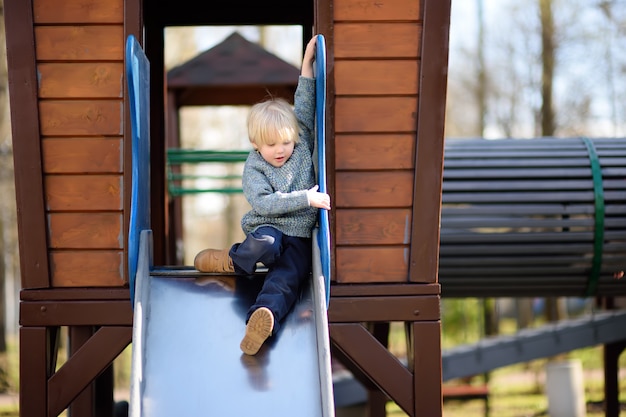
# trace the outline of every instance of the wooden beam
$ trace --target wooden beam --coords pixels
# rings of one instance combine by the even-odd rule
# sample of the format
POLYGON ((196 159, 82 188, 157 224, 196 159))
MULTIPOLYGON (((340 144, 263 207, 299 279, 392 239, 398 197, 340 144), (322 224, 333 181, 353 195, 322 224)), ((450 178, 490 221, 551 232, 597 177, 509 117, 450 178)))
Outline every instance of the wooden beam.
POLYGON ((330 337, 336 348, 340 350, 378 387, 392 399, 406 412, 413 416, 413 376, 401 362, 394 356, 361 324, 351 323, 353 324, 330 324, 330 337))
POLYGON ((421 50, 421 63, 419 87, 417 130, 417 141, 415 167, 415 180, 413 196, 413 217, 409 274, 409 280, 416 282, 437 282, 439 240, 444 150, 444 136, 449 40, 450 0, 423 0, 423 28, 421 50))
POLYGON ((20 306, 20 325, 25 326, 57 326, 106 325, 133 326, 133 313, 130 301, 124 300, 109 301, 21 301, 20 306))
POLYGON ((335 323, 342 322, 359 322, 363 321, 372 322, 397 321, 425 321, 438 320, 440 316, 439 296, 397 296, 395 297, 351 297, 331 298, 331 301, 328 312, 329 316, 329 322, 335 323))
POLYGON ((102 327, 86 342, 81 346, 55 374, 51 376, 48 382, 48 415, 59 415, 97 376, 101 374, 132 340, 132 327, 102 327))
POLYGON ((46 359, 48 356, 47 351, 48 341, 46 327, 36 327, 26 328, 22 327, 20 330, 20 396, 19 403, 20 415, 32 417, 47 417, 47 391, 46 387, 47 377, 46 369, 48 368, 46 359))
POLYGON ((39 112, 37 96, 38 85, 35 67, 35 43, 33 27, 33 5, 31 0, 7 1, 4 5, 7 51, 8 78, 10 97, 11 118, 17 207, 17 220, 19 233, 20 265, 22 288, 44 288, 49 286, 49 273, 46 228, 44 210, 44 196, 41 157, 41 145, 39 133, 39 112))

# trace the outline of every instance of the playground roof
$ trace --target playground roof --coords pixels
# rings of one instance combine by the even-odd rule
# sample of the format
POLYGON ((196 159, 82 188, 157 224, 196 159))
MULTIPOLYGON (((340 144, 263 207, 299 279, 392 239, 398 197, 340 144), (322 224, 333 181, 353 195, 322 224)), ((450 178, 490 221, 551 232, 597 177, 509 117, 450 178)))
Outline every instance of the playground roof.
POLYGON ((300 71, 294 66, 267 51, 257 44, 249 41, 237 32, 233 32, 222 42, 185 63, 170 70, 167 74, 167 87, 169 93, 175 93, 175 107, 194 105, 246 105, 253 104, 269 95, 280 96, 292 101, 300 71))

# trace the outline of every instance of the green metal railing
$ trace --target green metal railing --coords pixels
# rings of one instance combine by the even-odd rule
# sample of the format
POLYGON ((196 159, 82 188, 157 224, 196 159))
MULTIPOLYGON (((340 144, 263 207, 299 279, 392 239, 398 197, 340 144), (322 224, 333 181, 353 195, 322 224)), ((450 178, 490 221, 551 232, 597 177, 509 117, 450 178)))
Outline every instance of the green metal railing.
POLYGON ((212 163, 219 164, 233 164, 246 162, 245 161, 250 151, 243 150, 219 151, 214 150, 201 150, 172 148, 167 150, 167 171, 168 191, 171 196, 178 196, 211 192, 212 193, 234 194, 243 192, 241 188, 227 184, 236 180, 240 185, 241 174, 216 175, 190 174, 181 172, 184 165, 189 165, 208 164, 212 163), (226 184, 221 186, 211 187, 199 187, 195 184, 197 180, 204 180, 213 180, 226 184))

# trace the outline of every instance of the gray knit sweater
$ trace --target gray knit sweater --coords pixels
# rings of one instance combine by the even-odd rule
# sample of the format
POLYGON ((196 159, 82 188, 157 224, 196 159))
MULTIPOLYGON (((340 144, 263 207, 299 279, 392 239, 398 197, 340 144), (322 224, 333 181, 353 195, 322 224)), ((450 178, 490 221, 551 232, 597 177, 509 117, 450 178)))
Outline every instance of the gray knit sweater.
POLYGON ((294 110, 300 125, 300 140, 295 145, 292 155, 283 166, 277 168, 268 163, 256 150, 250 153, 244 165, 242 182, 244 195, 253 208, 242 217, 241 223, 243 231, 247 234, 262 226, 272 226, 289 236, 310 238, 313 227, 317 220, 318 209, 309 205, 306 192, 316 184, 313 161, 314 141, 315 91, 315 79, 300 76, 294 99, 294 110))

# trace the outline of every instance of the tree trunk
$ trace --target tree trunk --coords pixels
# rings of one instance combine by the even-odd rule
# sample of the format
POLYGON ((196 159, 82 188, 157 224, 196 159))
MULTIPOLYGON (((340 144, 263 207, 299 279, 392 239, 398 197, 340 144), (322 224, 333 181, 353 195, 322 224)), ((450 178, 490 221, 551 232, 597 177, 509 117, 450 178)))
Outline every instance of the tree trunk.
POLYGON ((553 12, 552 7, 552 0, 539 0, 540 11, 542 49, 542 70, 541 91, 542 95, 541 116, 541 136, 551 136, 555 133, 556 127, 553 103, 553 84, 555 69, 555 59, 557 46, 555 39, 555 29, 553 12))

